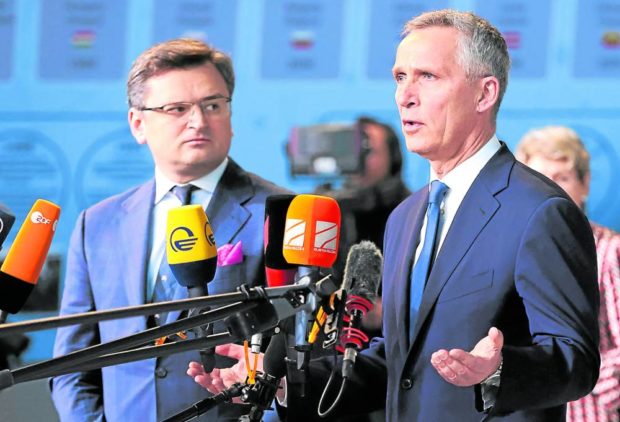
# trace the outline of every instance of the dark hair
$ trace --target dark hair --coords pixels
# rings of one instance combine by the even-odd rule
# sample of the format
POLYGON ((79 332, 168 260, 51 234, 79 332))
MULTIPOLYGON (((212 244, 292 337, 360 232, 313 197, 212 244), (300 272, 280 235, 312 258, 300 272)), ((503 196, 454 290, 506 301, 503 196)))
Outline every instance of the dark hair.
POLYGON ((232 97, 234 89, 235 77, 231 58, 223 52, 201 41, 188 38, 181 38, 168 41, 152 46, 137 57, 130 70, 127 82, 127 99, 130 107, 142 107, 145 93, 145 85, 148 79, 165 71, 173 69, 186 69, 201 66, 207 63, 212 63, 224 79, 228 90, 228 95, 232 97))
POLYGON ((367 116, 362 116, 357 119, 357 122, 363 127, 368 124, 376 125, 380 127, 384 130, 386 143, 389 151, 390 163, 389 176, 398 176, 402 173, 403 157, 400 140, 394 129, 390 126, 375 119, 367 116))

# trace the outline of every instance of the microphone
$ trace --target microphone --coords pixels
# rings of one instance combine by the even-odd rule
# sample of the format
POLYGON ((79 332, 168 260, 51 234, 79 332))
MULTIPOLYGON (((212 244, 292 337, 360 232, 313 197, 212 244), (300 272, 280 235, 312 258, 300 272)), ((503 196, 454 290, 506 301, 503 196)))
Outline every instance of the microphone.
POLYGON ((200 205, 186 205, 172 209, 168 212, 167 225, 167 239, 166 250, 168 263, 174 276, 181 285, 188 288, 190 298, 207 295, 206 290, 207 283, 213 279, 217 266, 217 250, 212 229, 205 213, 200 205))
POLYGON ((344 350, 342 373, 343 378, 348 378, 351 374, 358 352, 369 339, 360 329, 362 319, 374 306, 373 302, 377 297, 378 288, 381 281, 383 259, 380 251, 375 244, 369 241, 363 241, 358 244, 352 246, 349 252, 345 266, 343 285, 347 293, 345 308, 347 316, 340 338, 340 348, 344 350))
POLYGON ((21 309, 37 282, 48 252, 57 225, 60 212, 60 207, 46 200, 38 199, 31 209, 20 229, 0 269, 0 309, 5 312, 15 314, 21 309))
POLYGON ((287 211, 282 253, 287 263, 305 266, 332 267, 337 257, 340 226, 341 222, 340 209, 336 200, 323 196, 304 194, 295 197, 291 202, 287 211))
POLYGON ((290 204, 296 195, 271 195, 266 198, 265 207, 264 240, 264 247, 266 278, 267 286, 272 287, 291 285, 294 283, 295 274, 297 270, 297 266, 287 262, 283 254, 283 242, 286 217, 290 204))
POLYGON ((0 203, 0 251, 2 248, 2 246, 8 235, 15 221, 15 217, 7 207, 0 203))
MULTIPOLYGON (((265 205, 265 216, 263 236, 264 242, 265 272, 267 287, 276 287, 292 285, 294 282, 297 266, 288 263, 284 258, 282 251, 282 246, 286 216, 289 206, 295 195, 285 194, 281 195, 271 195, 266 198, 265 205)), ((262 345, 263 333, 256 333, 251 336, 250 344, 252 353, 258 354, 262 345)))
MULTIPOLYGON (((341 218, 338 203, 332 198, 322 196, 305 194, 296 196, 291 202, 287 211, 282 253, 287 263, 300 265, 296 284, 311 283, 316 282, 320 276, 318 267, 331 268, 337 257, 341 218)), ((310 345, 307 339, 308 329, 312 314, 316 307, 316 297, 313 295, 300 298, 311 305, 307 310, 297 313, 295 321, 295 348, 297 352, 297 369, 303 372, 308 366, 310 345)))
MULTIPOLYGON (((180 284, 188 288, 188 294, 190 298, 194 298, 208 295, 207 283, 213 279, 217 266, 217 250, 212 229, 205 213, 200 205, 186 205, 172 209, 168 212, 166 254, 171 271, 180 284)), ((203 366, 206 372, 211 372, 215 366, 215 357, 214 348, 200 350, 203 366)), ((213 333, 213 328, 211 324, 206 327, 196 327, 195 332, 198 337, 204 337, 213 333)), ((198 310, 191 310, 190 316, 200 311, 198 310)), ((203 309, 208 312, 209 307, 203 309)))

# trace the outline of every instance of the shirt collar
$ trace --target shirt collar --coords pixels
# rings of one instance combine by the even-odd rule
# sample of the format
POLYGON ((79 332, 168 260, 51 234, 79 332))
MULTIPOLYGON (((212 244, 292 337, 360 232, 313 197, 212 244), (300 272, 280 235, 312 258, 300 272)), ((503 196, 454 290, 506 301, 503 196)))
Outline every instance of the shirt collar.
MULTIPOLYGON (((226 157, 213 171, 203 176, 189 182, 198 188, 207 192, 213 193, 228 164, 228 158, 226 157)), ((154 204, 159 203, 168 192, 177 184, 165 176, 157 166, 155 169, 155 180, 156 188, 154 204)))
MULTIPOLYGON (((447 174, 440 180, 450 188, 450 193, 456 192, 460 192, 464 195, 472 184, 479 173, 496 152, 500 149, 501 145, 495 134, 489 141, 473 155, 458 165, 447 174)), ((431 166, 430 173, 430 181, 439 179, 431 166)))

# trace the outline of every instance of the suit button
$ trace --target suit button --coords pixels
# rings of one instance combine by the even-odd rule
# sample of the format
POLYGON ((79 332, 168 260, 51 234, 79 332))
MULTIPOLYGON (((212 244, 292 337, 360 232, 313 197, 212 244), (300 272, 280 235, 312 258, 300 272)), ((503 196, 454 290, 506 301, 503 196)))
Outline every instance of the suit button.
POLYGON ((412 380, 408 378, 406 378, 401 380, 401 388, 407 390, 412 388, 412 380))
POLYGON ((167 376, 167 371, 166 369, 162 367, 158 367, 155 372, 156 376, 159 378, 163 378, 167 376))

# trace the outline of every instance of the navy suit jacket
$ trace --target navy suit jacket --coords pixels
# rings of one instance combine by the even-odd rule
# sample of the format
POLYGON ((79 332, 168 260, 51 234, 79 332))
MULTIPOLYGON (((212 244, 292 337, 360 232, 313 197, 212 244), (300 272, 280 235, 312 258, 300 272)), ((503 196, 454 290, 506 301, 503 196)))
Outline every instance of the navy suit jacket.
MULTIPOLYGON (((72 236, 68 256, 65 284, 60 314, 66 314, 145 304, 146 270, 149 253, 149 230, 156 184, 152 180, 122 194, 106 199, 81 213, 72 236)), ((57 377, 52 380, 52 397, 62 421, 159 421, 206 397, 210 394, 187 376, 186 371, 190 361, 201 361, 198 352, 186 352, 165 357, 108 367, 100 370, 57 377)), ((214 278, 208 285, 208 292, 212 294, 234 291, 240 284, 259 285, 264 283, 263 240, 264 202, 268 195, 289 192, 240 168, 234 161, 230 160, 209 204, 207 211, 218 246, 242 240, 244 260, 241 264, 218 267, 214 278)), ((58 356, 93 345, 140 332, 146 329, 146 316, 102 322, 94 326, 76 326, 58 329, 53 355, 58 356)), ((223 420, 228 411, 238 417, 239 409, 220 407, 205 416, 206 420, 223 420)), ((175 299, 187 298, 187 289, 176 283, 175 299)), ((170 312, 166 321, 170 322, 178 317, 179 312, 170 312)))
MULTIPOLYGON (((428 187, 416 192, 397 207, 388 220, 384 246, 383 299, 383 338, 374 339, 370 347, 358 356, 353 377, 340 406, 342 412, 362 411, 385 404, 389 421, 476 421, 484 418, 520 421, 559 421, 565 419, 565 403, 587 394, 597 381, 599 364, 597 315, 599 302, 594 240, 586 217, 557 185, 516 161, 504 145, 482 170, 465 196, 441 247, 426 285, 411 345, 408 340, 409 280, 413 257, 418 243, 428 200, 428 187), (470 351, 492 326, 499 327, 505 338, 500 388, 492 412, 486 416, 481 410, 479 387, 457 387, 443 380, 430 363, 431 354, 440 349, 459 348, 470 351)), ((314 366, 312 391, 320 394, 329 365, 323 362, 314 366)), ((294 394, 290 405, 295 408, 294 394)))

